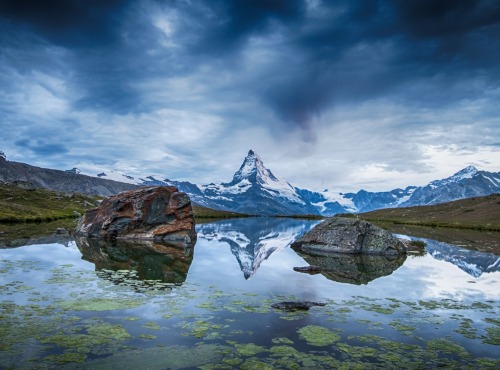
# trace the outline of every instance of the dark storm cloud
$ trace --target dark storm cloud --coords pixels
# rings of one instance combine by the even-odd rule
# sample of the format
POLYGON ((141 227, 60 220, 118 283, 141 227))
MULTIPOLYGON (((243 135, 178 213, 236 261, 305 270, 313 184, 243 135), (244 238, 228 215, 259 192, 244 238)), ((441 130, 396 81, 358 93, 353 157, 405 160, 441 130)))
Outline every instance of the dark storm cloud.
POLYGON ((40 70, 52 74, 65 74, 66 83, 74 89, 83 91, 83 96, 73 102, 75 108, 105 109, 116 112, 126 112, 132 110, 140 96, 129 87, 130 80, 135 74, 123 70, 128 67, 127 56, 128 51, 123 44, 124 27, 133 1, 113 0, 101 0, 97 1, 81 0, 8 0, 0 2, 0 44, 4 50, 4 57, 8 64, 22 75, 28 74, 35 70, 40 70))
POLYGON ((80 46, 93 47, 106 46, 118 40, 117 27, 122 19, 123 13, 130 1, 118 0, 101 0, 97 1, 79 0, 3 0, 0 4, 0 14, 3 18, 11 21, 41 35, 48 40, 54 43, 70 47, 80 46))
POLYGON ((27 139, 22 139, 15 142, 16 147, 24 148, 29 150, 33 153, 37 155, 46 156, 50 156, 63 154, 69 152, 68 148, 64 145, 60 143, 48 143, 43 140, 36 140, 33 142, 27 139))
POLYGON ((223 94, 253 98, 272 110, 281 121, 302 129, 308 140, 314 138, 314 119, 335 105, 357 103, 379 98, 386 98, 408 104, 435 107, 448 104, 464 98, 479 97, 489 88, 496 88, 500 82, 500 2, 493 0, 356 0, 334 1, 276 0, 135 1, 102 0, 5 0, 0 3, 0 44, 9 46, 10 51, 2 56, 8 63, 22 74, 35 69, 44 69, 64 73, 68 84, 79 92, 71 103, 76 110, 87 109, 121 114, 142 112, 170 106, 170 101, 149 99, 150 93, 144 86, 150 81, 179 77, 190 78, 200 67, 207 65, 220 72, 231 71, 231 82, 219 91, 215 85, 207 99, 224 100, 223 94), (243 70, 241 61, 252 47, 251 39, 276 36, 276 42, 267 47, 277 56, 263 65, 257 57, 251 67, 243 70), (156 16, 162 16, 174 12, 171 40, 173 47, 165 47, 161 42, 165 36, 151 21, 156 16), (51 45, 62 47, 64 52, 62 57, 52 49, 51 45))
POLYGON ((279 116, 304 127, 310 119, 336 103, 355 102, 384 97, 412 104, 420 104, 432 106, 447 104, 460 99, 481 96, 485 87, 497 87, 500 81, 500 2, 484 0, 447 1, 394 0, 390 1, 369 1, 323 2, 316 19, 309 20, 312 24, 290 41, 297 56, 304 59, 298 67, 293 62, 283 65, 282 73, 289 72, 286 77, 271 85, 265 92, 266 99, 279 116), (471 83, 476 80, 482 81, 482 86, 471 83), (335 18, 322 14, 338 14, 335 18))
POLYGON ((201 24, 202 36, 194 46, 194 51, 205 53, 226 53, 240 48, 248 41, 248 37, 269 31, 274 22, 291 27, 297 26, 303 20, 306 7, 304 0, 242 0, 228 1, 214 0, 207 1, 202 9, 207 11, 202 16, 204 24, 201 24))

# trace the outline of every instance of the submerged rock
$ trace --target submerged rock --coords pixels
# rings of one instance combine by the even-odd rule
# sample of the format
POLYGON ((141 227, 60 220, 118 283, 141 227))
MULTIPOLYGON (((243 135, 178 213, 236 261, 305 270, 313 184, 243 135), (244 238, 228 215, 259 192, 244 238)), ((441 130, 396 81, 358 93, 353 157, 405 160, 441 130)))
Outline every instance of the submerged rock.
POLYGON ((389 232, 363 220, 337 217, 333 217, 326 220, 315 227, 291 245, 293 248, 308 252, 314 251, 319 252, 329 252, 355 254, 396 255, 407 253, 406 247, 400 240, 396 238, 389 232))
POLYGON ((76 232, 78 236, 107 239, 126 239, 149 240, 169 242, 179 242, 190 244, 196 241, 195 223, 190 200, 186 194, 178 191, 175 187, 146 187, 120 193, 104 199, 99 207, 86 212, 77 225, 76 232))
POLYGON ((284 301, 282 302, 276 303, 271 305, 271 307, 277 309, 290 312, 294 311, 303 310, 308 310, 312 307, 317 306, 324 306, 327 304, 323 303, 307 301, 284 301))
POLYGON ((311 266, 297 267, 293 267, 293 270, 297 272, 299 272, 311 274, 316 274, 321 272, 322 271, 320 267, 313 265, 309 265, 311 266))

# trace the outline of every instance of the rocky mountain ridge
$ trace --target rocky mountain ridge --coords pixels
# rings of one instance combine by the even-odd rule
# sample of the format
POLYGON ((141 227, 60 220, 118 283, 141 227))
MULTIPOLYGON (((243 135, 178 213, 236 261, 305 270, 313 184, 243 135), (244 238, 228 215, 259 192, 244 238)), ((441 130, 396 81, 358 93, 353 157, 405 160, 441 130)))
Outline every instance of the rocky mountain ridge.
POLYGON ((425 186, 409 186, 404 189, 399 188, 384 192, 370 192, 363 189, 355 193, 343 193, 326 190, 319 192, 295 187, 266 168, 259 155, 251 149, 230 183, 199 185, 184 181, 160 180, 156 177, 143 183, 149 185, 172 185, 189 194, 195 202, 208 207, 260 215, 295 214, 318 214, 329 216, 339 213, 360 213, 378 209, 404 207, 418 205, 431 205, 466 198, 500 193, 500 172, 495 173, 477 170, 474 166, 469 166, 447 178, 433 181, 425 186))
POLYGON ((74 172, 42 168, 18 162, 7 161, 4 155, 0 160, 0 182, 9 183, 18 183, 23 182, 31 185, 35 188, 44 188, 57 191, 89 194, 107 196, 115 194, 124 191, 135 189, 135 185, 89 176, 74 172))
POLYGON ((184 181, 171 180, 158 175, 136 178, 114 171, 107 171, 91 176, 84 174, 77 168, 66 171, 44 169, 20 163, 7 161, 4 154, 0 159, 0 181, 7 182, 24 181, 32 183, 36 186, 60 191, 89 193, 107 196, 121 191, 130 190, 138 186, 149 186, 156 185, 174 186, 189 195, 193 202, 209 208, 261 215, 319 214, 329 216, 339 213, 360 213, 378 209, 437 204, 465 198, 487 195, 500 192, 500 172, 479 171, 474 166, 469 166, 447 178, 433 181, 425 186, 409 186, 404 189, 395 189, 384 192, 370 192, 363 189, 355 193, 343 193, 326 190, 319 192, 298 188, 273 173, 270 169, 266 168, 260 156, 251 149, 230 182, 199 185, 184 181))

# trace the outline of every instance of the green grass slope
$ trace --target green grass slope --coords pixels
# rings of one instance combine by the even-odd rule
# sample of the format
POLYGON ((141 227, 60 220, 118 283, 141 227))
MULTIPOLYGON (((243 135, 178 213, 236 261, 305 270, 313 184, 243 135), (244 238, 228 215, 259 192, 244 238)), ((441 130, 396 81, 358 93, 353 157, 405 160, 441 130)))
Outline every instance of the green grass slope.
POLYGON ((0 184, 0 222, 35 222, 74 218, 84 213, 86 209, 95 207, 95 201, 102 198, 102 197, 72 193, 55 192, 50 190, 41 189, 25 190, 9 184, 0 184))
POLYGON ((366 220, 374 222, 383 222, 397 224, 426 226, 439 227, 448 227, 462 229, 470 229, 494 231, 500 231, 500 194, 494 194, 488 196, 464 199, 430 206, 420 206, 404 208, 399 208, 383 209, 360 214, 359 217, 366 220))

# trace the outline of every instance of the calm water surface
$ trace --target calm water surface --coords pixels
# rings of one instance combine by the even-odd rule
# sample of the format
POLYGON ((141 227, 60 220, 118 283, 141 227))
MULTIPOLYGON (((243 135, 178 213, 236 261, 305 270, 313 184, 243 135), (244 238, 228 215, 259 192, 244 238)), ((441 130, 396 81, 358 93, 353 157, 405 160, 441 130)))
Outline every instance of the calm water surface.
POLYGON ((186 368, 214 369, 223 368, 263 369, 342 368, 500 368, 500 256, 463 249, 449 244, 426 239, 426 254, 389 260, 382 257, 314 256, 295 253, 288 245, 318 221, 259 218, 230 220, 198 225, 198 242, 193 248, 178 248, 147 244, 109 244, 83 239, 0 250, 0 368, 61 368, 116 369, 140 367, 150 369, 186 368), (274 302, 306 300, 327 304, 304 312, 283 312, 270 307, 274 302), (323 273, 312 275, 296 272, 292 268, 310 264, 321 266, 323 273))

